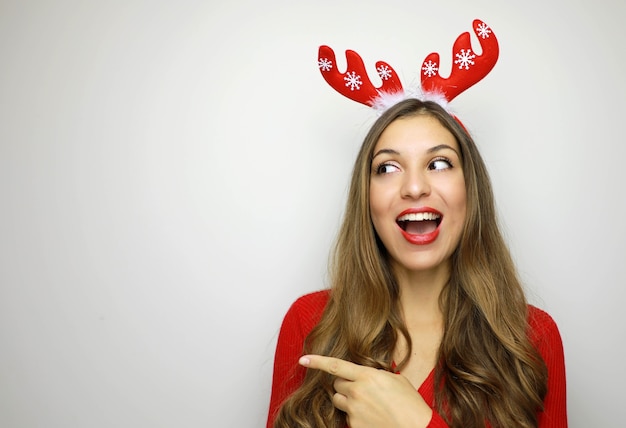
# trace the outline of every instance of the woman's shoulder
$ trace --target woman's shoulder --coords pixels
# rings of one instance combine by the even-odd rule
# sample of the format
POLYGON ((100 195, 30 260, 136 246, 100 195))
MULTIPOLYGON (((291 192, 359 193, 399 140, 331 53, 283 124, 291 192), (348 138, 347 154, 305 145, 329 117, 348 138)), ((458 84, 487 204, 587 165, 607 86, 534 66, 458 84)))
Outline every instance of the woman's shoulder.
POLYGON ((284 324, 291 324, 295 323, 299 325, 302 332, 306 335, 320 320, 329 298, 330 290, 322 290, 303 295, 295 300, 285 315, 284 324))
POLYGON ((549 313, 544 310, 537 307, 533 305, 528 305, 528 321, 531 331, 539 335, 548 332, 552 330, 558 330, 557 324, 549 313))
POLYGON ((330 290, 325 289, 323 290, 317 291, 305 294, 296 299, 292 305, 292 307, 299 311, 309 311, 311 310, 316 311, 320 309, 323 310, 327 303, 329 298, 330 290))
POLYGON ((551 315, 547 312, 533 305, 528 305, 528 317, 529 335, 531 340, 544 356, 546 352, 562 352, 562 339, 557 324, 554 320, 551 315))

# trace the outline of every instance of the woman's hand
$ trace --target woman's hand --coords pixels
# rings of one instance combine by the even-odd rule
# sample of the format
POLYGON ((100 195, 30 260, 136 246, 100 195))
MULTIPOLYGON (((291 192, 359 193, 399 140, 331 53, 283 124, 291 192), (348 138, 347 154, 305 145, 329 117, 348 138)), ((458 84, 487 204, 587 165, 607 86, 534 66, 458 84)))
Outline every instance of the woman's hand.
POLYGON ((432 410, 425 402, 416 390, 404 376, 377 369, 361 366, 350 362, 335 358, 316 355, 307 355, 300 358, 299 363, 305 367, 324 371, 336 377, 334 387, 336 392, 333 398, 333 406, 347 414, 347 422, 351 428, 389 428, 393 427, 402 428, 422 428, 427 426, 432 417, 432 410))

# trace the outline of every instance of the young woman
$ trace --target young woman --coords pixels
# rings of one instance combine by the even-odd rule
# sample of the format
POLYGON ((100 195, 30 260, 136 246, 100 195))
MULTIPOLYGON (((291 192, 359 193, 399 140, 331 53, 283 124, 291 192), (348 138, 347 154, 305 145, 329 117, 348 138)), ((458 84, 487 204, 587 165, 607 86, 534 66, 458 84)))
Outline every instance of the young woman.
POLYGON ((492 191, 487 171, 473 140, 456 120, 435 102, 408 99, 391 107, 376 121, 364 141, 355 164, 344 219, 337 240, 331 266, 330 289, 300 297, 285 316, 277 344, 271 399, 267 427, 486 427, 567 427, 564 359, 560 333, 549 315, 527 303, 510 255, 498 227, 492 191))

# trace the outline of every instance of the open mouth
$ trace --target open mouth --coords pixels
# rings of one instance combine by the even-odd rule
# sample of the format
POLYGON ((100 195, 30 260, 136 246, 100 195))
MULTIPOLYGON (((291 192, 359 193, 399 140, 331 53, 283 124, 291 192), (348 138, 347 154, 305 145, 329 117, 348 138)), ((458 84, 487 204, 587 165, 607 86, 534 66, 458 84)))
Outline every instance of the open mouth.
POLYGON ((403 231, 412 235, 425 235, 434 232, 440 224, 442 220, 442 215, 434 212, 420 212, 418 213, 409 213, 402 215, 396 219, 396 222, 403 231))

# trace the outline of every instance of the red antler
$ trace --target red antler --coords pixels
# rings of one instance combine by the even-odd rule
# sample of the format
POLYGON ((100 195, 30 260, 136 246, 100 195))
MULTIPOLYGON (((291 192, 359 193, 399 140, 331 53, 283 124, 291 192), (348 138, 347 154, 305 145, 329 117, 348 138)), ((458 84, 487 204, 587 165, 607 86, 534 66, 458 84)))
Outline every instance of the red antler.
POLYGON ((369 79, 363 62, 360 56, 355 52, 351 50, 346 50, 347 68, 345 73, 340 73, 336 66, 336 60, 334 52, 329 46, 319 46, 318 65, 322 75, 328 84, 341 94, 352 100, 359 102, 368 106, 372 106, 375 99, 379 96, 381 92, 389 93, 402 92, 402 86, 394 69, 385 62, 379 61, 376 64, 376 69, 382 81, 382 85, 377 89, 369 79))
POLYGON ((473 29, 478 38, 483 51, 481 55, 477 55, 471 50, 470 33, 466 32, 460 35, 455 42, 453 48, 453 59, 454 63, 452 71, 448 78, 442 78, 439 74, 439 53, 432 53, 427 56, 422 65, 422 87, 425 92, 442 92, 448 102, 479 81, 489 73, 496 63, 499 53, 499 46, 496 38, 491 29, 479 19, 473 21, 473 29))

